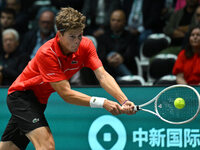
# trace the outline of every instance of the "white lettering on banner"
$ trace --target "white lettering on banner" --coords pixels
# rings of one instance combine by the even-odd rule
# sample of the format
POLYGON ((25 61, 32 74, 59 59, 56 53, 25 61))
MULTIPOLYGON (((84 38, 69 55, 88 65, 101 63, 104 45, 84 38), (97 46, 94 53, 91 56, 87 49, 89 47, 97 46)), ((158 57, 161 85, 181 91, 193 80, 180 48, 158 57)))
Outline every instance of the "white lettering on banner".
POLYGON ((141 128, 139 128, 138 131, 133 131, 133 142, 138 142, 138 146, 141 147, 142 147, 144 143, 150 143, 148 144, 152 147, 175 147, 182 148, 182 147, 186 148, 191 146, 192 148, 199 147, 200 145, 200 130, 198 129, 193 129, 185 128, 187 129, 177 128, 171 128, 163 129, 165 128, 157 129, 153 128, 148 131, 145 131, 141 128))
POLYGON ((149 144, 153 147, 157 146, 158 147, 159 146, 164 147, 165 143, 165 140, 164 142, 166 135, 162 134, 163 131, 164 133, 165 129, 164 128, 157 130, 154 128, 152 128, 149 132, 149 142, 150 140, 149 144))
POLYGON ((194 147, 192 148, 199 146, 200 146, 200 134, 197 133, 199 133, 199 129, 185 129, 184 132, 184 139, 185 143, 184 141, 184 147, 187 147, 187 145, 194 147))
POLYGON ((183 146, 182 141, 182 129, 178 129, 170 128, 172 129, 167 129, 167 147, 182 147, 183 146))
POLYGON ((143 146, 143 142, 148 142, 148 132, 146 131, 142 131, 142 128, 139 128, 139 130, 134 132, 133 133, 133 142, 138 142, 139 143, 139 147, 142 147, 143 146))
POLYGON ((141 127, 133 131, 131 130, 127 131, 123 123, 117 118, 113 116, 109 115, 104 115, 95 119, 92 123, 89 129, 88 136, 88 141, 89 145, 92 150, 103 150, 107 149, 108 143, 111 143, 115 141, 115 143, 108 148, 111 150, 121 150, 126 149, 127 144, 128 145, 130 146, 130 142, 134 142, 134 147, 138 147, 142 148, 145 147, 151 147, 148 149, 153 149, 153 147, 157 148, 166 148, 170 149, 173 148, 177 149, 181 148, 186 149, 200 149, 200 129, 182 128, 160 128, 158 129, 154 128, 146 129, 146 130, 141 127), (105 127, 109 126, 111 128, 105 132, 101 133, 101 129, 105 127), (103 134, 101 135, 103 136, 98 136, 99 133, 103 134), (111 131, 114 130, 115 132, 111 131), (118 140, 113 140, 116 139, 118 140))

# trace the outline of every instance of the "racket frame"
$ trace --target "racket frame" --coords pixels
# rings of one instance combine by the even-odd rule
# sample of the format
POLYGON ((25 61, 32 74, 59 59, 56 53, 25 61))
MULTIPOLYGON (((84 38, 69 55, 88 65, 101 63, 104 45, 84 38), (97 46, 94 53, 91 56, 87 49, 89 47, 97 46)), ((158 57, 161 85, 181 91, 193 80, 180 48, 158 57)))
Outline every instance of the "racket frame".
POLYGON ((162 120, 168 123, 173 124, 182 124, 187 123, 191 121, 196 118, 200 110, 200 96, 196 89, 188 85, 178 84, 177 85, 173 85, 168 87, 164 89, 156 96, 152 99, 145 103, 140 105, 135 105, 137 106, 133 109, 136 111, 139 111, 140 110, 148 112, 157 116, 162 120), (157 101, 161 94, 168 90, 173 88, 177 88, 178 87, 186 87, 194 91, 198 98, 198 108, 194 116, 191 118, 187 120, 179 122, 175 122, 167 120, 160 116, 159 112, 158 111, 157 105, 157 101), (142 108, 143 107, 148 105, 154 102, 154 106, 155 112, 154 111, 142 108))

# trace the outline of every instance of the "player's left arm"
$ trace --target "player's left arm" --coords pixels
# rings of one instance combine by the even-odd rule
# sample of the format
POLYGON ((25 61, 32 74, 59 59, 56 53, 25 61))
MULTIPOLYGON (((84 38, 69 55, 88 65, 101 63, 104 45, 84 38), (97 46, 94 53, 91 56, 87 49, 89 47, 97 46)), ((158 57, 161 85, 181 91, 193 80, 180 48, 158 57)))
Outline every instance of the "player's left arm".
POLYGON ((101 67, 97 68, 99 69, 94 70, 94 72, 102 88, 103 88, 111 95, 116 99, 117 99, 120 104, 124 104, 124 106, 129 106, 127 112, 127 114, 132 114, 136 112, 133 111, 134 103, 130 101, 129 101, 125 94, 124 94, 119 86, 113 77, 105 70, 103 66, 101 67))
POLYGON ((68 80, 60 80, 62 81, 52 82, 50 83, 53 88, 63 99, 64 100, 69 103, 77 105, 88 106, 89 106, 89 102, 91 98, 90 96, 84 94, 77 91, 72 90, 68 80))
POLYGON ((92 97, 77 91, 72 90, 71 88, 68 80, 61 80, 63 81, 52 82, 50 83, 51 85, 55 90, 63 99, 64 100, 69 103, 77 105, 85 106, 89 106, 99 108, 105 108, 106 110, 114 115, 117 115, 122 113, 126 113, 126 111, 123 111, 123 110, 119 104, 113 101, 107 99, 106 98, 102 104, 102 107, 96 107, 95 104, 98 100, 97 99, 99 98, 96 98, 96 102, 95 103, 93 98, 92 100, 92 97), (91 99, 93 102, 93 106, 91 106, 91 99))

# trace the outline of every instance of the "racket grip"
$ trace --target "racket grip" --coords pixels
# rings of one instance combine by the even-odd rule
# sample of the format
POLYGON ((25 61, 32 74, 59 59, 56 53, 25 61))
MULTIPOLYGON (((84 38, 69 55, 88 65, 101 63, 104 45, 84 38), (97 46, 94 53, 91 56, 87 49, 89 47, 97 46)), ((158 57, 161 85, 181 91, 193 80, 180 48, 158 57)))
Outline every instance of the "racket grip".
POLYGON ((140 110, 138 105, 137 104, 134 108, 134 111, 136 111, 140 110))

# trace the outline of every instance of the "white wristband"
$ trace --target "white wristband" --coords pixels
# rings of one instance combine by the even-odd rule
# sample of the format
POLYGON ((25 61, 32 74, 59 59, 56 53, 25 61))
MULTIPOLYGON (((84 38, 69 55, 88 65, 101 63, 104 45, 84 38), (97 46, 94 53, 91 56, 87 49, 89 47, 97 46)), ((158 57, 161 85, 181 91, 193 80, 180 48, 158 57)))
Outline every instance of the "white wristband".
POLYGON ((103 108, 104 100, 105 102, 106 98, 98 97, 91 97, 90 102, 90 107, 95 108, 103 108))

